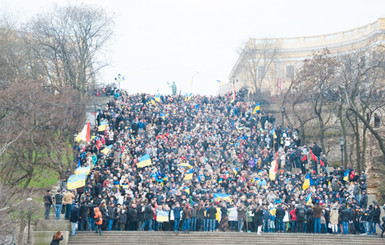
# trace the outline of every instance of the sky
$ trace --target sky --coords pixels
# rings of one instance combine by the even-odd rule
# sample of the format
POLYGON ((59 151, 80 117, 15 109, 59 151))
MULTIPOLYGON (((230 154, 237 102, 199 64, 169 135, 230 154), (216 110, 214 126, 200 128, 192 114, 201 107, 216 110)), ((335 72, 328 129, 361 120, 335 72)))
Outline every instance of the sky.
POLYGON ((115 17, 114 35, 102 57, 110 64, 97 75, 98 82, 111 83, 118 74, 122 74, 126 80, 120 85, 131 93, 139 92, 169 94, 172 90, 165 84, 175 82, 180 90, 184 93, 215 95, 219 88, 218 80, 224 83, 230 82, 228 76, 248 38, 271 38, 305 36, 328 34, 348 30, 371 23, 385 16, 385 0, 267 0, 263 1, 257 0, 107 0, 0 0, 0 13, 13 16, 24 22, 36 14, 45 11, 54 5, 77 4, 95 5, 104 8, 115 17))

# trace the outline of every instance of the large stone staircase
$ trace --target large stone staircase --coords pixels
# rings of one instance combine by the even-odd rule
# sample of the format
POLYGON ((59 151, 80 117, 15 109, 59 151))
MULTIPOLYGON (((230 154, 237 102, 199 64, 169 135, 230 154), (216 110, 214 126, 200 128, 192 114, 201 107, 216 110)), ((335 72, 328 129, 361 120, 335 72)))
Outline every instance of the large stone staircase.
POLYGON ((302 244, 355 244, 359 245, 364 244, 385 244, 385 238, 381 239, 379 236, 357 235, 305 234, 281 233, 265 233, 259 236, 255 233, 221 232, 191 232, 187 234, 180 232, 176 234, 173 232, 152 232, 126 231, 122 232, 116 231, 103 232, 101 236, 92 232, 78 232, 76 236, 70 238, 68 244, 72 245, 95 244, 111 245, 126 244, 170 245, 183 244, 243 244, 291 244, 295 245, 302 244))

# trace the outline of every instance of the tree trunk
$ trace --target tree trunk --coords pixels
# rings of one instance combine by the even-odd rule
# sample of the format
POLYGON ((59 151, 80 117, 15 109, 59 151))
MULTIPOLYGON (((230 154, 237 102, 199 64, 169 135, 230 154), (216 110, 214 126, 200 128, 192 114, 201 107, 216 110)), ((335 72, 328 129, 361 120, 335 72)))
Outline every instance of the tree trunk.
POLYGON ((20 228, 18 238, 18 243, 16 244, 24 244, 24 232, 26 224, 25 223, 24 215, 24 211, 21 211, 20 216, 21 214, 20 224, 20 228))

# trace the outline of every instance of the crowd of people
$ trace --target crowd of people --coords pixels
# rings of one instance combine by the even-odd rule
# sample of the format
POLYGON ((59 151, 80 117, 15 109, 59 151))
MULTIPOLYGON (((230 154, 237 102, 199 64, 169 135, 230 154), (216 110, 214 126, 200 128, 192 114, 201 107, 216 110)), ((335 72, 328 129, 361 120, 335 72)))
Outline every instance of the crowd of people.
POLYGON ((217 97, 177 95, 152 97, 147 94, 128 95, 125 91, 114 91, 114 98, 97 114, 97 125, 91 129, 91 142, 79 142, 76 146, 76 167, 90 167, 85 186, 74 190, 67 190, 64 179, 60 190, 51 201, 56 204, 58 220, 62 211, 73 224, 72 235, 78 230, 95 231, 102 235, 102 230, 197 231, 211 232, 220 231, 257 232, 291 232, 361 234, 376 234, 376 225, 382 229, 380 222, 380 205, 368 203, 366 178, 365 170, 358 174, 351 168, 334 167, 330 172, 326 156, 315 141, 310 147, 300 139, 298 130, 276 125, 274 116, 240 99, 233 99, 231 95, 217 97), (143 165, 143 156, 150 156, 143 165))

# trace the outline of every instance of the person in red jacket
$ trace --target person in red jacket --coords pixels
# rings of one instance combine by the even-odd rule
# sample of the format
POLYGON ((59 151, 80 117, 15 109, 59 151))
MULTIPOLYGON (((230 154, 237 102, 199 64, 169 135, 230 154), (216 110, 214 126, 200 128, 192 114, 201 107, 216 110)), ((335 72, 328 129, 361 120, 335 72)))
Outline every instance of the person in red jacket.
POLYGON ((96 233, 100 232, 99 233, 100 237, 102 235, 101 231, 101 227, 103 222, 102 217, 102 215, 99 209, 99 207, 95 207, 94 210, 95 216, 94 216, 96 228, 95 234, 96 233))
POLYGON ((295 208, 293 209, 288 213, 290 213, 292 222, 291 230, 294 234, 295 231, 297 219, 297 217, 295 213, 295 208))

